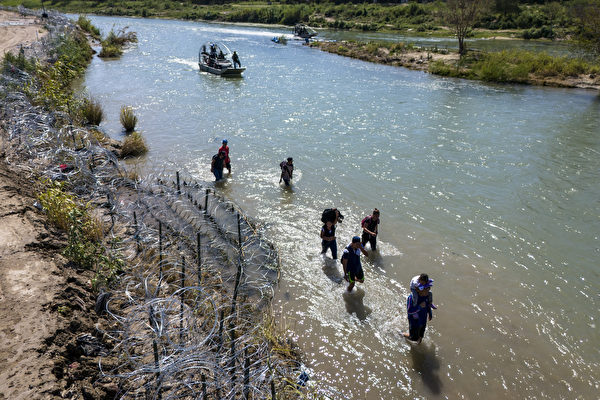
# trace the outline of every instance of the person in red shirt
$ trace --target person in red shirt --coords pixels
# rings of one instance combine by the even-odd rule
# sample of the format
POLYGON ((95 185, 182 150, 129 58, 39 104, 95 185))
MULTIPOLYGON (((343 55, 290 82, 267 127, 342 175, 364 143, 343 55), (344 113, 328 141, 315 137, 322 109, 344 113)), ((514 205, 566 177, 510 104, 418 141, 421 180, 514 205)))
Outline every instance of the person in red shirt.
POLYGON ((227 139, 223 139, 222 144, 218 151, 220 154, 220 152, 224 152, 225 153, 225 157, 224 164, 225 162, 225 167, 228 171, 228 174, 232 173, 231 172, 231 166, 229 154, 229 150, 228 143, 227 139))

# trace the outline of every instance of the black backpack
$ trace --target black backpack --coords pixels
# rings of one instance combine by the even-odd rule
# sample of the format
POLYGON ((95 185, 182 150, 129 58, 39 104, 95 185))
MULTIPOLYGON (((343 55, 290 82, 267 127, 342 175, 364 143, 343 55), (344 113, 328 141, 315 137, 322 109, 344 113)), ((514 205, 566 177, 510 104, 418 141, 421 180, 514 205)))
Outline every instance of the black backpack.
POLYGON ((325 223, 328 221, 335 221, 336 217, 336 213, 334 209, 325 209, 322 214, 321 218, 321 222, 325 223))

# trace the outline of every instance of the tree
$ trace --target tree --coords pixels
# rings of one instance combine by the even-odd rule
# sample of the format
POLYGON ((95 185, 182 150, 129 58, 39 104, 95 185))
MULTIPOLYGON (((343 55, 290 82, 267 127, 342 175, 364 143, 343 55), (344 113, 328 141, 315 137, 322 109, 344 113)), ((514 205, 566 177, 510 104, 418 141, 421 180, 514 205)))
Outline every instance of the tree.
POLYGON ((459 44, 459 54, 464 55, 466 51, 464 40, 467 36, 484 11, 488 8, 488 0, 448 0, 445 15, 445 20, 452 28, 457 37, 459 44))
POLYGON ((586 0, 573 3, 573 11, 575 16, 580 20, 579 31, 576 38, 579 44, 596 56, 600 56, 600 0, 586 0))

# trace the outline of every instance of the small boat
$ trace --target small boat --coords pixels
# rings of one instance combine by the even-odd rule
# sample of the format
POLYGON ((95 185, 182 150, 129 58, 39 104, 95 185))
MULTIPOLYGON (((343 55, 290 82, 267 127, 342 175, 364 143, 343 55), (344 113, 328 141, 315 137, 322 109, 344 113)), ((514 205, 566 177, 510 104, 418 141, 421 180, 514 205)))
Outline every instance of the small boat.
POLYGON ((235 67, 232 58, 232 53, 224 44, 215 42, 208 42, 203 44, 199 53, 199 66, 200 70, 214 74, 224 76, 241 76, 243 72, 246 68, 241 66, 235 67))
POLYGON ((293 31, 294 35, 303 39, 309 39, 317 35, 317 32, 312 28, 304 24, 296 24, 293 31))

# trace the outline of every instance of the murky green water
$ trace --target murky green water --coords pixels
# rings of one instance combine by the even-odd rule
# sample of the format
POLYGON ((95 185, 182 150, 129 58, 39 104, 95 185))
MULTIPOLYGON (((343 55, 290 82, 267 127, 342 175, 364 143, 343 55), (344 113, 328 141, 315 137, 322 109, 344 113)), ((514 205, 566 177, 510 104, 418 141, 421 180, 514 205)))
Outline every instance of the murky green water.
POLYGON ((269 41, 283 32, 275 29, 185 22, 91 17, 104 32, 125 26, 138 33, 140 43, 117 61, 94 59, 84 81, 90 93, 102 102, 107 117, 102 126, 115 137, 120 137, 119 110, 124 104, 133 106, 151 151, 139 168, 168 170, 187 169, 200 180, 212 180, 208 164, 223 138, 229 139, 234 174, 218 189, 266 225, 269 238, 279 248, 284 267, 274 306, 279 319, 303 349, 313 377, 334 386, 343 397, 359 399, 466 398, 596 398, 600 388, 599 288, 600 230, 600 96, 588 91, 493 85, 434 77, 425 73, 361 62, 324 53, 291 40, 286 47, 269 41), (320 257, 320 211, 331 206, 338 206, 348 218, 338 227, 339 251, 359 229, 360 220, 375 206, 383 212, 378 251, 363 262, 366 280, 355 294, 344 294, 339 263, 320 257), (425 270, 435 281, 434 298, 439 307, 420 347, 406 344, 400 332, 407 329, 404 305, 410 278, 425 270), (206 40, 221 40, 239 53, 246 70, 243 79, 224 79, 197 71, 198 47, 206 40), (291 191, 278 186, 278 162, 293 155, 297 170, 291 191))

